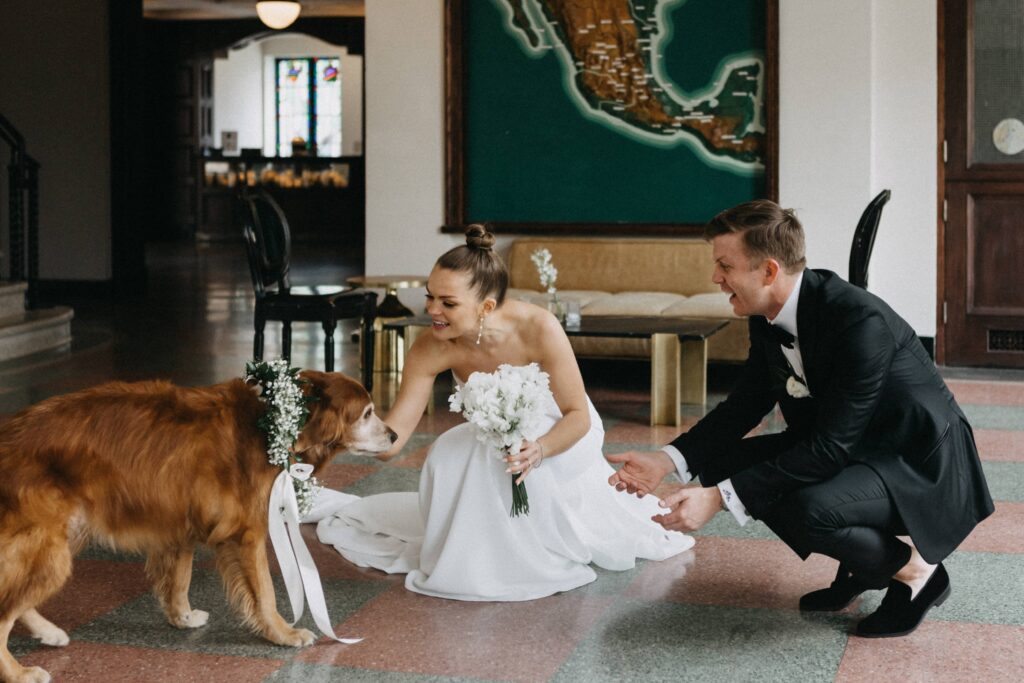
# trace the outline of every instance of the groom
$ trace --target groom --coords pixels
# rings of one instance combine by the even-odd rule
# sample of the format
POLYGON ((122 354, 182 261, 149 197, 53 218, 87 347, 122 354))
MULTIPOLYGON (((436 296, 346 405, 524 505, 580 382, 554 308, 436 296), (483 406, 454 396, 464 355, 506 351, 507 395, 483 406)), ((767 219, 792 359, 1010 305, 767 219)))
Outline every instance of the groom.
POLYGON ((698 530, 724 506, 743 524, 751 517, 762 520, 803 559, 815 551, 840 561, 835 582, 800 598, 801 610, 831 611, 844 608, 866 589, 888 588, 880 608, 857 625, 856 634, 867 637, 899 636, 915 630, 929 608, 941 604, 951 592, 949 578, 941 563, 993 508, 970 426, 911 327, 878 297, 848 283, 830 271, 805 269, 804 232, 794 213, 763 199, 720 212, 704 229, 715 259, 714 281, 727 294, 736 314, 749 317, 750 351, 739 381, 727 399, 661 451, 625 453, 608 457, 624 466, 608 480, 615 488, 642 496, 652 491, 669 472, 676 471, 684 482, 697 477, 703 487, 686 487, 660 502, 668 511, 653 518, 669 530, 698 530), (779 434, 745 437, 778 403, 788 428, 779 434), (896 537, 910 535, 912 546, 896 537))

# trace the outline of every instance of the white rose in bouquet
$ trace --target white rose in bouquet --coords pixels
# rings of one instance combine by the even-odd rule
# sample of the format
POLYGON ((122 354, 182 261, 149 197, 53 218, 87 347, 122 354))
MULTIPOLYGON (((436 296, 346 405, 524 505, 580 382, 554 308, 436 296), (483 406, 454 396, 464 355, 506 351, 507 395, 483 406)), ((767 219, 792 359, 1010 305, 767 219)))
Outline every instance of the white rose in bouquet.
MULTIPOLYGON (((541 434, 545 405, 551 396, 548 373, 541 371, 536 362, 525 366, 501 365, 495 373, 476 372, 448 398, 452 412, 460 412, 476 429, 476 439, 494 449, 496 457, 502 459, 508 454, 518 453, 524 441, 537 439, 541 434)), ((530 513, 525 482, 515 483, 517 475, 512 475, 513 497, 512 516, 530 513)))

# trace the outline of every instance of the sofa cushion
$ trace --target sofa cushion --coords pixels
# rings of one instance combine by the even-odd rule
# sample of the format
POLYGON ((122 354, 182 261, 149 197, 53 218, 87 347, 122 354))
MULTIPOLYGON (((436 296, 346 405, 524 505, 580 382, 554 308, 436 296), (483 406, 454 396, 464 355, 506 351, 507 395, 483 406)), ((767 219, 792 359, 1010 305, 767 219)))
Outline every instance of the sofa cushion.
POLYGON ((664 292, 623 292, 600 298, 582 307, 581 312, 583 316, 660 316, 665 309, 684 303, 687 298, 683 295, 664 292))
POLYGON ((698 294, 688 297, 683 301, 676 303, 662 311, 660 315, 667 316, 713 318, 737 318, 729 301, 728 295, 723 292, 698 294))

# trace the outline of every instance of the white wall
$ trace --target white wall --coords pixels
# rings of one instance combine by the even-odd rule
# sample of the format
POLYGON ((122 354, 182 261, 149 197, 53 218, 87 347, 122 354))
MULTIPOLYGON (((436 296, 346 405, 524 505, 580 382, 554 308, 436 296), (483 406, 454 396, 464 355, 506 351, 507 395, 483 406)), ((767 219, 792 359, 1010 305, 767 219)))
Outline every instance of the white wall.
POLYGON ((366 272, 374 274, 395 273, 427 273, 438 255, 461 240, 438 232, 444 218, 444 143, 443 0, 375 0, 366 3, 365 31, 366 57, 366 272))
POLYGON ((937 75, 938 71, 936 3, 932 0, 902 0, 898 3, 874 0, 874 38, 872 68, 873 78, 872 195, 888 187, 894 193, 884 211, 869 269, 869 288, 885 298, 921 335, 934 336, 936 331, 937 289, 937 179, 938 149, 937 75))
POLYGON ((937 51, 936 3, 932 0, 780 0, 780 204, 797 209, 808 235, 808 262, 813 267, 826 267, 846 276, 853 230, 867 202, 883 189, 892 189, 892 198, 884 210, 869 270, 869 287, 902 314, 920 335, 933 336, 936 330, 937 225, 936 221, 937 51))
POLYGON ((214 114, 213 125, 213 144, 220 148, 222 131, 231 130, 238 132, 238 148, 263 148, 263 103, 262 50, 259 43, 251 41, 242 48, 229 50, 228 57, 215 59, 213 69, 214 114))
POLYGON ((796 209, 807 234, 807 256, 809 266, 829 268, 845 276, 853 231, 860 214, 870 198, 872 162, 871 2, 862 0, 780 0, 779 77, 779 204, 796 209))
POLYGON ((362 57, 347 54, 347 49, 307 35, 291 33, 276 34, 259 41, 252 41, 243 48, 230 51, 227 58, 216 59, 214 63, 214 144, 220 147, 222 130, 234 130, 239 132, 239 148, 263 148, 266 155, 274 156, 274 58, 284 56, 338 57, 341 61, 342 99, 342 155, 360 155, 363 144, 362 121, 362 57))
MULTIPOLYGON (((922 336, 935 335, 936 260, 935 159, 937 52, 935 0, 780 0, 780 204, 796 209, 808 232, 809 265, 832 269, 846 276, 852 232, 865 205, 880 189, 891 188, 894 197, 884 211, 870 270, 870 289, 890 302, 922 336)), ((444 202, 443 0, 377 0, 366 5, 367 186, 367 273, 426 273, 438 255, 461 240, 439 233, 444 202)))
MULTIPOLYGON (((111 278, 110 113, 108 14, 106 3, 89 0, 68 0, 58 3, 29 0, 4 0, 0 22, 0 110, 25 136, 29 153, 40 162, 40 277, 44 279, 107 280, 111 278)), ((7 149, 4 144, 0 157, 4 170, 0 175, 6 180, 7 149)), ((4 204, 2 226, 7 232, 7 208, 4 204)))

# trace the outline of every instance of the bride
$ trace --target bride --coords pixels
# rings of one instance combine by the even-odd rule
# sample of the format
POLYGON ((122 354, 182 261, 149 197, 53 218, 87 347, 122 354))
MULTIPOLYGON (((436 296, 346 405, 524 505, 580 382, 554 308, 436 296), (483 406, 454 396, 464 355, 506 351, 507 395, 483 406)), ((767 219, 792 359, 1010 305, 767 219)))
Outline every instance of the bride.
POLYGON ((474 372, 492 373, 502 364, 521 366, 536 362, 549 374, 552 396, 545 417, 545 433, 502 462, 475 438, 472 424, 460 424, 438 437, 427 456, 417 493, 388 493, 361 498, 333 492, 327 509, 320 505, 318 536, 355 564, 406 575, 408 590, 444 598, 480 601, 525 601, 580 587, 596 579, 591 563, 611 571, 633 568, 636 558, 662 560, 690 548, 692 537, 665 530, 650 519, 661 512, 654 497, 639 499, 614 492, 607 482, 612 470, 602 456, 603 430, 601 421, 588 397, 569 341, 554 315, 535 305, 505 298, 509 275, 499 256, 491 250, 495 237, 480 226, 470 226, 465 244, 440 256, 427 281, 426 309, 432 320, 431 332, 420 336, 407 354, 398 398, 384 421, 399 435, 391 453, 397 453, 410 437, 432 396, 436 375, 450 370, 460 385, 474 372), (511 475, 527 480, 530 514, 511 518, 511 475))

